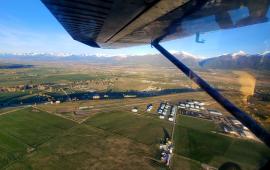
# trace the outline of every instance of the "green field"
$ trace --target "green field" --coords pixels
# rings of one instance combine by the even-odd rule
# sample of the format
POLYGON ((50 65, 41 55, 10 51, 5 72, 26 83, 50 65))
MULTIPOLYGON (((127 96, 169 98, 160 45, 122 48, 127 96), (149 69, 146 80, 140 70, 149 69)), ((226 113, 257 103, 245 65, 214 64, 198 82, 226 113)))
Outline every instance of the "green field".
POLYGON ((226 162, 230 161, 238 163, 243 169, 257 169, 265 163, 270 159, 270 149, 264 145, 256 142, 233 138, 228 137, 218 134, 211 132, 211 130, 215 130, 215 126, 213 122, 206 121, 198 119, 185 116, 179 116, 178 121, 176 128, 175 135, 176 153, 198 161, 206 163, 217 167, 226 162))
POLYGON ((7 92, 5 93, 0 93, 0 103, 8 103, 6 102, 11 103, 13 101, 17 100, 21 97, 29 95, 29 92, 7 92))
MULTIPOLYGON (((91 168, 96 169, 158 169, 162 168, 158 162, 159 156, 157 156, 159 140, 164 135, 163 128, 170 132, 172 128, 172 124, 165 120, 161 120, 156 117, 134 114, 129 112, 119 111, 113 111, 105 113, 99 113, 93 116, 81 124, 76 123, 32 108, 27 108, 0 116, 0 168, 11 169, 53 169, 87 169, 91 168)), ((232 161, 238 163, 244 169, 258 169, 265 161, 270 159, 270 151, 263 144, 227 137, 219 134, 211 133, 217 128, 213 122, 197 119, 185 116, 178 116, 175 134, 175 154, 173 160, 173 169, 201 169, 201 163, 205 163, 218 168, 223 162, 232 161)))
MULTIPOLYGON (((104 169, 160 169, 161 165, 154 161, 157 157, 156 153, 159 139, 163 137, 163 127, 170 131, 171 125, 165 121, 161 121, 156 119, 142 117, 128 113, 114 111, 110 113, 97 114, 86 122, 82 124, 77 124, 74 127, 74 123, 58 117, 41 112, 35 112, 31 109, 27 109, 3 115, 0 123, 6 124, 6 129, 10 129, 10 133, 17 135, 15 140, 7 135, 2 137, 6 142, 1 141, 1 148, 6 148, 6 153, 1 152, 1 167, 5 167, 8 169, 40 169, 41 166, 45 169, 78 169, 76 168, 85 169, 91 168, 104 169), (27 151, 29 147, 36 148, 30 152, 27 151)), ((184 167, 200 166, 191 161, 177 157, 177 162, 185 163, 184 167)))
POLYGON ((31 169, 40 169, 41 167, 44 169, 64 169, 68 170, 81 169, 134 169, 154 169, 146 158, 152 155, 147 147, 142 144, 139 144, 133 141, 118 135, 116 135, 82 124, 72 129, 43 145, 37 151, 30 154, 23 160, 17 162, 8 168, 11 169, 27 169, 31 166, 31 169))
POLYGON ((164 135, 163 128, 164 128, 170 133, 172 126, 167 122, 158 120, 158 119, 147 118, 145 117, 132 114, 131 113, 119 112, 113 111, 115 112, 97 114, 87 121, 85 123, 89 125, 97 127, 107 131, 121 135, 132 139, 141 143, 143 143, 147 145, 156 145, 163 136, 164 135))
POLYGON ((28 152, 35 150, 38 146, 59 134, 60 134, 65 130, 70 128, 75 125, 73 122, 60 118, 48 114, 43 112, 33 112, 31 108, 27 108, 22 110, 0 116, 0 151, 1 151, 0 156, 0 168, 5 166, 15 160, 21 158, 28 152))

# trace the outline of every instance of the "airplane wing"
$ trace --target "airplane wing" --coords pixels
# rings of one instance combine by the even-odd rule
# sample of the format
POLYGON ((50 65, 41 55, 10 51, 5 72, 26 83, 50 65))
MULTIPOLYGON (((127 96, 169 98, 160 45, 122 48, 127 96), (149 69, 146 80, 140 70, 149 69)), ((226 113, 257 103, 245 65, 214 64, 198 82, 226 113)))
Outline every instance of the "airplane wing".
POLYGON ((221 29, 229 29, 268 21, 267 13, 269 8, 270 0, 179 0, 41 0, 71 36, 73 39, 93 47, 110 48, 116 48, 144 44, 150 44, 154 39, 159 39, 164 41, 193 35, 199 32, 201 33, 221 29), (236 17, 234 13, 238 13, 236 17))

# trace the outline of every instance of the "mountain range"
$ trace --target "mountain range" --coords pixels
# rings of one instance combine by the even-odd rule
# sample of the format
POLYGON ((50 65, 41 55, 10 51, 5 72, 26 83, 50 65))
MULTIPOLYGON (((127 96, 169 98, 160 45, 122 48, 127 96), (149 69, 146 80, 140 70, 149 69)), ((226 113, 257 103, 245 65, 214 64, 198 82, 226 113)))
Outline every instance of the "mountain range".
MULTIPOLYGON (((0 54, 0 60, 6 62, 56 62, 70 62, 85 63, 100 64, 123 65, 148 65, 162 67, 169 67, 174 65, 167 60, 167 59, 159 54, 134 55, 130 56, 110 56, 112 57, 105 56, 89 55, 85 54, 81 55, 66 54, 62 53, 57 54, 47 53, 26 53, 20 54, 16 53, 12 54, 4 53, 6 54, 0 54)), ((190 67, 196 68, 217 69, 249 69, 270 70, 270 51, 267 51, 261 54, 248 54, 242 51, 234 53, 228 54, 224 54, 220 56, 204 59, 198 57, 186 52, 172 52, 182 62, 190 67)))
POLYGON ((242 51, 239 51, 239 52, 231 54, 226 54, 216 57, 206 59, 199 62, 199 65, 204 68, 223 69, 249 69, 266 70, 270 70, 270 51, 267 51, 261 54, 253 54, 251 55, 246 53, 242 51))
MULTIPOLYGON (((74 54, 67 55, 63 54, 57 55, 59 54, 41 53, 20 53, 22 54, 14 53, 5 53, 0 55, 0 60, 7 62, 25 62, 23 63, 32 62, 67 62, 86 63, 99 64, 122 65, 145 65, 160 66, 158 67, 165 66, 163 67, 173 66, 167 59, 162 56, 158 54, 135 55, 129 56, 113 56, 107 57, 109 56, 88 55, 84 54, 85 55, 72 55, 74 54)), ((186 52, 174 52, 175 56, 186 64, 192 67, 197 67, 199 59, 192 55, 186 52)))

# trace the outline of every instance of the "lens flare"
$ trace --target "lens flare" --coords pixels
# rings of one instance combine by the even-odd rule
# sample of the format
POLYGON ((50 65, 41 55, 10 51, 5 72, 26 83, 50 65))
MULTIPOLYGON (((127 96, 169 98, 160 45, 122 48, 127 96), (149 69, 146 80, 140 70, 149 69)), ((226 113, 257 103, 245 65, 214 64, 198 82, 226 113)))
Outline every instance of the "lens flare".
POLYGON ((238 76, 238 81, 240 85, 240 89, 239 89, 243 96, 243 102, 247 104, 248 102, 248 98, 249 96, 253 96, 255 90, 256 82, 256 78, 252 75, 246 71, 235 71, 234 73, 238 75, 239 77, 238 76))

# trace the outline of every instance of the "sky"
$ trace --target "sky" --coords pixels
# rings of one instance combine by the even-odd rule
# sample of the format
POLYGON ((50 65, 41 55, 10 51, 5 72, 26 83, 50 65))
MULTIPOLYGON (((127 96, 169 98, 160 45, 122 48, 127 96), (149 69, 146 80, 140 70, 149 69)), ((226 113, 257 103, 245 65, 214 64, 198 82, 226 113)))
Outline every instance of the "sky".
MULTIPOLYGON (((105 56, 128 55, 156 53, 158 52, 149 45, 138 46, 136 47, 116 49, 103 49, 93 48, 76 41, 71 38, 70 36, 41 2, 40 0, 1 0, 0 5, 0 53, 28 53, 32 52, 41 53, 60 53, 83 54, 89 54, 105 56)), ((237 52, 241 50, 251 54, 264 52, 270 50, 270 22, 255 25, 235 29, 216 31, 201 34, 201 38, 205 40, 205 43, 195 43, 195 36, 175 40, 162 43, 167 50, 174 51, 185 51, 197 56, 206 58, 209 57, 214 57, 226 53, 230 53, 237 52)), ((270 19, 270 9, 267 15, 270 19)), ((236 13, 232 11, 231 15, 236 15, 236 13)), ((244 9, 243 13, 249 12, 244 9)))

